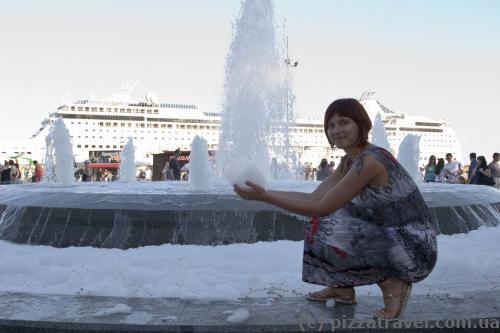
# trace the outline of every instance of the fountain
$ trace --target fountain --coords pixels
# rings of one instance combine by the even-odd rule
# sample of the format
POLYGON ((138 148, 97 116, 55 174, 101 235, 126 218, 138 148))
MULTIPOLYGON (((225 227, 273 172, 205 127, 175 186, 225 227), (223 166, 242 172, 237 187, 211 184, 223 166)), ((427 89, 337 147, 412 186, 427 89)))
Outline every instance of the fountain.
POLYGON ((270 159, 274 158, 280 163, 288 163, 289 153, 288 125, 293 119, 293 96, 290 92, 290 80, 286 66, 276 41, 274 22, 274 9, 270 0, 243 1, 240 15, 235 24, 236 28, 227 59, 225 82, 225 96, 219 143, 220 149, 218 153, 219 169, 224 168, 226 162, 232 159, 239 159, 244 158, 252 160, 260 170, 269 176, 270 159))
MULTIPOLYGON (((70 134, 64 131, 62 120, 58 120, 46 141, 52 157, 47 159, 47 168, 55 171, 47 183, 0 186, 0 239, 35 245, 50 245, 56 247, 87 246, 125 249, 135 247, 168 243, 175 244, 215 245, 282 240, 302 240, 304 218, 263 203, 242 200, 233 193, 231 185, 226 181, 215 178, 209 190, 205 145, 201 139, 193 142, 192 182, 132 182, 133 144, 131 139, 122 153, 121 182, 99 183, 74 183, 68 179, 68 163, 70 134)), ((220 143, 224 148, 217 157, 219 161, 238 161, 238 157, 246 159, 245 166, 250 166, 249 171, 242 167, 234 168, 260 178, 269 188, 293 191, 312 192, 319 183, 290 180, 267 181, 260 176, 272 157, 276 157, 277 166, 281 163, 273 150, 268 150, 269 143, 286 141, 281 134, 274 136, 271 126, 286 116, 287 107, 283 107, 283 71, 274 42, 273 9, 269 0, 244 1, 226 68, 226 96, 220 143), (255 166, 263 168, 256 172, 255 166)), ((437 184, 419 184, 423 195, 436 219, 435 229, 443 234, 464 233, 483 225, 494 226, 500 223, 500 191, 484 186, 437 184)), ((418 139, 408 137, 408 146, 402 144, 400 160, 410 173, 416 168, 418 139)))
POLYGON ((206 140, 196 135, 192 142, 192 150, 189 158, 190 162, 189 167, 189 180, 194 190, 209 190, 212 186, 213 175, 212 168, 208 159, 209 156, 208 151, 208 145, 206 140))
POLYGON ((383 123, 381 114, 377 113, 373 123, 372 137, 371 140, 372 143, 385 149, 388 151, 392 151, 387 137, 387 133, 385 129, 384 123, 383 123))
POLYGON ((421 182, 422 177, 419 168, 420 152, 419 148, 420 136, 413 134, 407 134, 402 141, 399 147, 398 152, 397 159, 410 175, 417 183, 421 182))
POLYGON ((62 118, 58 118, 51 126, 49 132, 46 138, 46 147, 45 170, 44 181, 50 184, 54 184, 62 186, 68 186, 74 184, 74 163, 70 133, 67 129, 62 118))
POLYGON ((124 147, 120 155, 121 160, 119 174, 119 182, 131 182, 136 181, 135 162, 135 150, 132 137, 129 137, 127 143, 124 147))

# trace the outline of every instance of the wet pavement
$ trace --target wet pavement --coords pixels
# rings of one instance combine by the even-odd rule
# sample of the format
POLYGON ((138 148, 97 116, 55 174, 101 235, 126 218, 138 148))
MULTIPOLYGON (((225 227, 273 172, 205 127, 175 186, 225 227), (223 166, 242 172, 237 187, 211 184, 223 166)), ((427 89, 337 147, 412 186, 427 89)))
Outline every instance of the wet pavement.
POLYGON ((133 298, 9 293, 0 293, 0 332, 169 332, 259 332, 346 331, 382 332, 399 331, 404 328, 408 330, 420 331, 424 328, 455 331, 474 332, 481 328, 481 332, 500 330, 500 290, 466 293, 423 295, 415 295, 411 297, 404 314, 399 321, 385 322, 372 320, 372 314, 382 306, 382 296, 357 296, 357 305, 329 304, 307 301, 299 297, 269 298, 230 300, 214 300, 198 299, 188 300, 153 298, 133 298))

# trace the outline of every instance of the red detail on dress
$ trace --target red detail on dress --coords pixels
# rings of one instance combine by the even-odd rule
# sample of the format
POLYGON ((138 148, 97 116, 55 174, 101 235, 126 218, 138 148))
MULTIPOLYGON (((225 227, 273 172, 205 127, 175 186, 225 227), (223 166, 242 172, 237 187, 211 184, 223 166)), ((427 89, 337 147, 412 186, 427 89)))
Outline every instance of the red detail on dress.
POLYGON ((337 254, 338 255, 341 257, 347 257, 348 253, 347 253, 344 251, 336 247, 332 246, 332 248, 337 254))
POLYGON ((313 216, 309 222, 311 226, 310 229, 306 230, 305 237, 305 241, 309 244, 313 243, 314 242, 314 238, 318 230, 318 218, 313 216))

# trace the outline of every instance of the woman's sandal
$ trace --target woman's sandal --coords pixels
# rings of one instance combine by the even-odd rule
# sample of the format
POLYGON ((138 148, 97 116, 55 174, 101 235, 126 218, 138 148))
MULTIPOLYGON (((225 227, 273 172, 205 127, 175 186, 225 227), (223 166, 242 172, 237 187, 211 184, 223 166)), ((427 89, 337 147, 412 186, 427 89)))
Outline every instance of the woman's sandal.
POLYGON ((407 283, 403 289, 400 295, 396 296, 389 294, 388 296, 384 296, 384 304, 386 299, 395 299, 399 298, 400 300, 399 305, 399 309, 395 310, 386 310, 386 308, 379 309, 374 315, 374 319, 390 320, 397 319, 403 312, 405 308, 410 295, 412 287, 411 283, 407 283))
POLYGON ((333 300, 336 302, 344 304, 356 304, 355 297, 355 293, 351 296, 341 296, 335 293, 335 288, 326 288, 316 292, 312 292, 305 295, 305 299, 308 300, 320 302, 325 302, 329 300, 333 300))

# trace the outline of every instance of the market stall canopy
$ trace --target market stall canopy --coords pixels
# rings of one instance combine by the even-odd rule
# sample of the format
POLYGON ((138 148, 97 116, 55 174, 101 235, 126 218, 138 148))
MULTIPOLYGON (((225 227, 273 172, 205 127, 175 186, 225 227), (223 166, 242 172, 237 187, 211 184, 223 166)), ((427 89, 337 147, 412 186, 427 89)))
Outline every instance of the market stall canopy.
POLYGON ((96 168, 113 169, 119 169, 120 167, 120 163, 91 163, 87 166, 90 168, 96 168))

